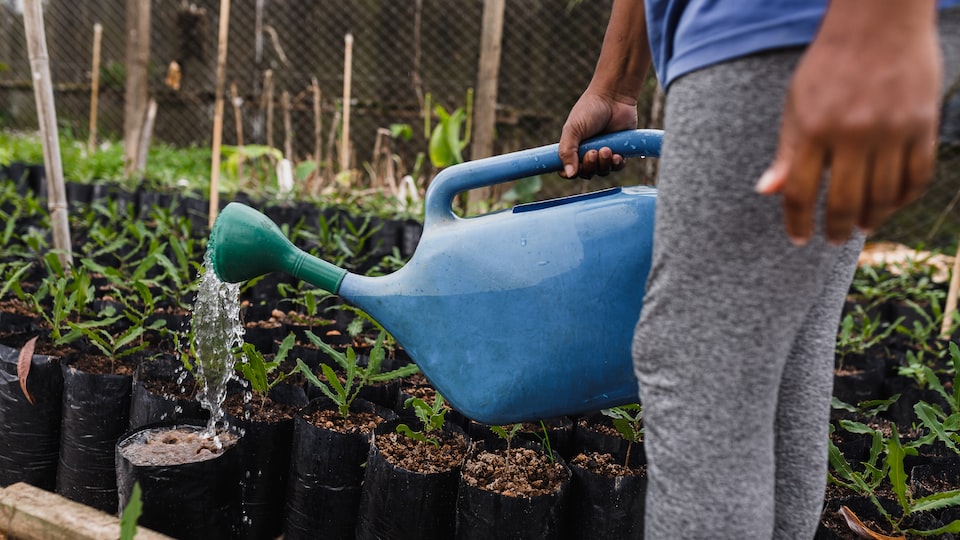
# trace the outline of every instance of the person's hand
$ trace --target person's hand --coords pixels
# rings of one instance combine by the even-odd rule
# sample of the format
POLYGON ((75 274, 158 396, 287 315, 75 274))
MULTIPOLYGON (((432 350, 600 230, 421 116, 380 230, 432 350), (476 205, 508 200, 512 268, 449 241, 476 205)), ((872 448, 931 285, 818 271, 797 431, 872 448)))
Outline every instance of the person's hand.
POLYGON ((589 151, 584 156, 581 164, 577 148, 583 140, 599 134, 637 128, 637 116, 636 101, 626 100, 622 101, 593 92, 589 88, 580 98, 571 110, 562 129, 558 153, 564 168, 561 176, 568 178, 580 177, 589 178, 595 175, 605 176, 612 171, 621 170, 625 164, 624 158, 607 147, 589 151))
POLYGON ((939 115, 942 68, 935 21, 935 3, 931 0, 837 0, 832 2, 818 35, 801 60, 791 82, 784 109, 776 158, 757 184, 757 191, 764 194, 782 193, 786 230, 793 243, 801 245, 807 242, 813 233, 815 212, 822 174, 828 168, 830 175, 825 218, 825 237, 834 244, 847 240, 856 226, 869 233, 895 211, 920 195, 932 177, 939 115))

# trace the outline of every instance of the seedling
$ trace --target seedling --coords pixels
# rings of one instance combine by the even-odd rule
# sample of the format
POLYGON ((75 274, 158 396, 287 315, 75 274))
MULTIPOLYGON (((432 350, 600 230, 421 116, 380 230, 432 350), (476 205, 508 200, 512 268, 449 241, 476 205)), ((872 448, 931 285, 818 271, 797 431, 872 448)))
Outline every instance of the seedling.
POLYGON ((917 449, 930 441, 930 437, 915 441, 907 445, 902 444, 895 424, 889 437, 885 437, 881 431, 857 422, 840 421, 843 428, 849 431, 870 436, 872 440, 868 461, 863 462, 864 468, 863 473, 852 469, 831 439, 828 443, 831 471, 828 476, 830 482, 844 487, 870 500, 880 514, 884 516, 895 532, 926 536, 960 532, 960 519, 933 530, 903 529, 903 522, 909 516, 918 513, 960 505, 960 490, 946 491, 915 499, 908 483, 904 462, 906 455, 917 455, 917 449), (901 511, 900 517, 895 517, 879 501, 877 492, 884 481, 889 481, 901 511))
POLYGON ((960 455, 960 347, 951 342, 949 346, 949 351, 954 369, 954 377, 951 391, 947 391, 930 368, 925 366, 925 376, 927 387, 933 390, 942 397, 948 406, 948 410, 944 411, 939 405, 931 404, 921 401, 914 405, 914 410, 923 426, 927 428, 933 435, 956 453, 960 455))
POLYGON ((863 354, 870 349, 884 342, 897 329, 902 317, 893 324, 885 325, 879 317, 872 320, 862 307, 857 306, 855 313, 846 315, 842 321, 837 337, 836 350, 839 362, 838 368, 842 369, 845 358, 852 354, 863 354))
POLYGON ((412 407, 416 416, 422 424, 422 429, 414 430, 406 424, 399 424, 396 429, 397 432, 422 443, 430 443, 435 447, 439 447, 439 438, 430 436, 431 433, 442 430, 448 409, 442 396, 438 392, 432 405, 428 405, 423 399, 415 397, 408 398, 403 405, 407 407, 412 407))
POLYGON ((389 381, 418 372, 419 368, 413 363, 388 372, 380 372, 385 355, 384 343, 387 334, 384 330, 380 332, 372 349, 366 366, 358 365, 356 351, 350 346, 344 352, 336 350, 308 330, 306 334, 310 341, 333 359, 345 372, 344 382, 340 381, 334 369, 328 364, 320 364, 325 381, 321 381, 303 361, 298 358, 298 370, 312 384, 320 389, 323 394, 335 403, 339 412, 345 420, 348 416, 350 408, 363 387, 371 383, 389 381))
POLYGON ((243 344, 242 349, 245 360, 240 363, 238 368, 244 377, 250 383, 252 391, 260 397, 260 408, 263 408, 270 390, 292 375, 300 371, 299 366, 287 373, 281 372, 274 376, 270 376, 280 368, 295 343, 295 335, 291 332, 281 343, 276 354, 272 360, 268 361, 260 351, 253 345, 249 343, 243 344))
POLYGON ((142 491, 139 482, 135 482, 132 489, 130 498, 122 512, 120 522, 120 540, 134 540, 137 530, 137 523, 142 513, 142 491))
POLYGON ((624 467, 629 467, 630 454, 633 444, 641 441, 643 436, 642 421, 642 407, 638 404, 631 404, 602 410, 602 414, 611 418, 615 428, 622 437, 628 441, 625 460, 624 467))
POLYGON ((509 450, 515 436, 522 427, 521 423, 504 426, 490 426, 491 431, 497 435, 507 443, 507 450, 509 450))

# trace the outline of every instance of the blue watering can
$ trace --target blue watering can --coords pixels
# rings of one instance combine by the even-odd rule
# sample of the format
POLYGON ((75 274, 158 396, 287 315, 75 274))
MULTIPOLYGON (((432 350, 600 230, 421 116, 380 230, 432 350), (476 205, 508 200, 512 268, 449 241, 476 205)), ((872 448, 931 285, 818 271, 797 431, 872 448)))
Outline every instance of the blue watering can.
MULTIPOLYGON (((464 163, 447 168, 437 175, 426 192, 424 227, 418 247, 406 266, 387 276, 369 277, 352 273, 297 249, 268 217, 247 206, 230 202, 217 218, 210 236, 213 267, 220 280, 237 283, 272 271, 283 271, 333 293, 372 316, 402 345, 427 378, 455 409, 480 423, 503 424, 582 413, 638 401, 638 390, 632 366, 631 347, 633 331, 639 316, 651 260, 656 190, 648 187, 619 187, 585 194, 515 206, 508 210, 467 218, 455 216, 452 206, 455 196, 465 191, 562 169, 555 144, 464 163)), ((662 131, 630 130, 601 136, 582 143, 580 153, 606 146, 626 157, 659 156, 662 131)))

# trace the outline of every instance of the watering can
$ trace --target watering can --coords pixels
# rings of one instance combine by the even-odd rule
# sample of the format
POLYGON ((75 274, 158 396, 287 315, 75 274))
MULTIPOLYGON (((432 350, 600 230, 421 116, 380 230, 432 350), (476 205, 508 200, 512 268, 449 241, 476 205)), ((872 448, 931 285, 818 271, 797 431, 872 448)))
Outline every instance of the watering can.
MULTIPOLYGON (((510 209, 469 218, 455 216, 451 204, 461 192, 562 169, 555 144, 454 165, 437 174, 426 192, 422 238, 408 263, 390 275, 372 277, 355 274, 308 254, 293 245, 267 216, 241 203, 229 203, 215 221, 210 238, 213 268, 220 280, 237 283, 274 271, 285 272, 334 294, 372 316, 401 344, 435 388, 458 412, 485 424, 502 424, 583 413, 639 401, 631 354, 632 333, 640 314, 651 258, 656 190, 645 186, 621 187, 516 206, 510 209)), ((580 153, 606 146, 625 157, 658 156, 663 132, 654 130, 629 130, 601 136, 582 143, 580 153)))

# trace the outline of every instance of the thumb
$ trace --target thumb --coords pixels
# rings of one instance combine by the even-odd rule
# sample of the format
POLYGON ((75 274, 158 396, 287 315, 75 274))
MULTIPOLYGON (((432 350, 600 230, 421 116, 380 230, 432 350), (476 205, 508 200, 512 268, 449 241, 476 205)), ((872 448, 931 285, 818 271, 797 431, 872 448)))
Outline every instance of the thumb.
POLYGON ((563 166, 562 176, 566 178, 575 178, 579 169, 579 145, 582 139, 581 129, 569 122, 563 125, 558 147, 558 155, 563 166))

